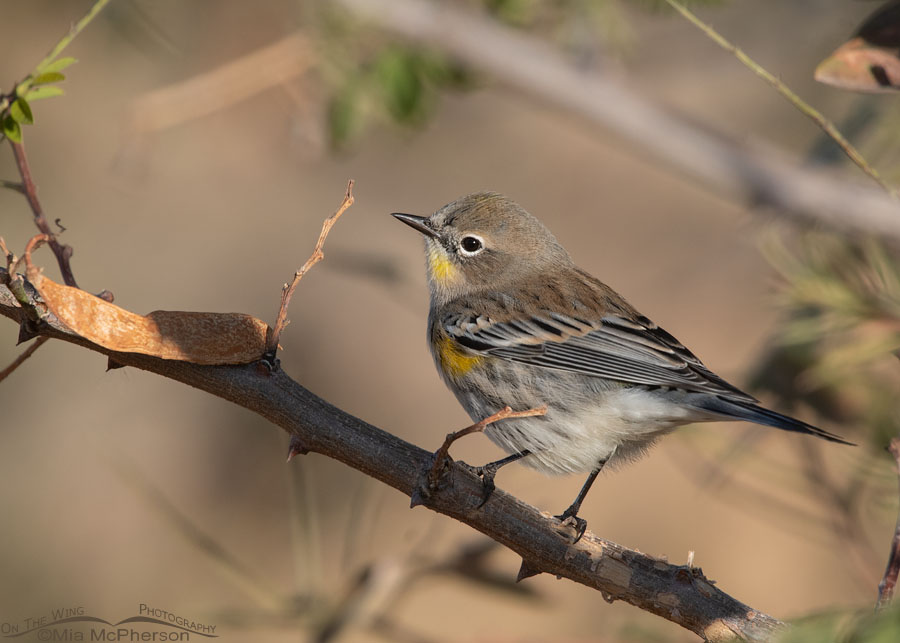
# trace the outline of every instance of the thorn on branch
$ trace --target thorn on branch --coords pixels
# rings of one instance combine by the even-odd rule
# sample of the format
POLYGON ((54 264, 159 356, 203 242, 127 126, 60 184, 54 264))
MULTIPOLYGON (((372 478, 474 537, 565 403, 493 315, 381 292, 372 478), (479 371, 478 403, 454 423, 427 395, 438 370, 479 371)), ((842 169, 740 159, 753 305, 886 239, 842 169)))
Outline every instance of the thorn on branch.
POLYGON ((516 578, 516 583, 526 579, 544 573, 539 569, 531 565, 528 561, 523 558, 521 565, 516 578))
POLYGON ((267 339, 267 349, 264 358, 274 364, 281 333, 288 322, 287 315, 287 310, 294 292, 301 279, 313 266, 325 257, 322 250, 325 241, 331 229, 340 217, 354 202, 352 191, 354 182, 351 178, 348 182, 343 201, 333 215, 324 220, 318 240, 312 254, 299 270, 295 272, 292 282, 283 286, 280 307, 273 330, 267 339))
POLYGON ((309 449, 304 444, 298 435, 291 435, 289 446, 289 451, 286 462, 290 462, 296 455, 305 455, 309 453, 309 449))

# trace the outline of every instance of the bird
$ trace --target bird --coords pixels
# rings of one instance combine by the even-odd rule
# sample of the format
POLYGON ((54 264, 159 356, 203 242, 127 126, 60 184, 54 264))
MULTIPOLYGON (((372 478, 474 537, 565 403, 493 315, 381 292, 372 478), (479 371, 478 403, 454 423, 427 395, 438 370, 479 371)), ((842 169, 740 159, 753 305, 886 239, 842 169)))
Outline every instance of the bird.
POLYGON ((850 445, 847 440, 807 423, 761 406, 758 400, 716 375, 676 338, 634 308, 620 294, 578 266, 553 234, 535 217, 511 199, 494 192, 478 192, 449 203, 427 217, 403 213, 391 215, 423 235, 429 296, 427 339, 438 373, 475 423, 508 406, 520 412, 545 407, 544 414, 498 420, 484 428, 485 434, 509 456, 474 469, 483 479, 482 505, 490 498, 497 469, 515 461, 546 474, 589 474, 573 503, 557 519, 574 523, 576 543, 588 525, 578 514, 591 486, 605 466, 623 464, 641 457, 658 438, 683 425, 700 422, 741 420, 850 445))

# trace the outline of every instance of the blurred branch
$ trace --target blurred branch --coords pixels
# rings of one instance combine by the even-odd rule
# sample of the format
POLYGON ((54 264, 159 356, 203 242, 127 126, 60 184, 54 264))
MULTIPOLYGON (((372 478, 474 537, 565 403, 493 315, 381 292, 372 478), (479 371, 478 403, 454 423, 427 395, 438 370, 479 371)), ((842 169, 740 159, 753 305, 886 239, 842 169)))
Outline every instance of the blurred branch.
POLYGON ((139 467, 126 459, 121 454, 107 461, 110 467, 124 483, 132 487, 143 500, 145 505, 152 509, 162 521, 166 522, 197 550, 213 562, 233 586, 241 590, 259 606, 273 612, 281 608, 284 602, 280 596, 257 578, 248 567, 240 562, 235 555, 228 551, 216 535, 205 530, 177 507, 152 480, 143 475, 139 467))
POLYGON ((802 221, 823 223, 839 230, 875 234, 900 242, 900 206, 881 190, 865 186, 834 173, 800 166, 773 149, 761 145, 745 146, 666 110, 640 96, 624 84, 597 73, 578 68, 562 54, 541 41, 449 3, 402 0, 339 0, 341 5, 378 26, 429 47, 437 47, 475 68, 492 74, 502 82, 611 129, 645 149, 659 159, 722 193, 737 194, 757 206, 769 206, 802 221))
MULTIPOLYGON (((739 637, 751 640, 767 640, 785 624, 747 606, 721 591, 698 568, 673 565, 587 533, 573 546, 570 531, 548 516, 498 489, 484 507, 477 509, 482 493, 482 481, 458 463, 452 463, 443 479, 441 488, 425 500, 429 508, 467 524, 521 555, 529 568, 567 578, 602 592, 606 600, 622 600, 676 623, 710 641, 732 640, 739 637)), ((262 364, 207 366, 105 349, 73 333, 51 315, 38 325, 37 334, 67 341, 106 355, 118 364, 136 367, 193 386, 255 412, 285 430, 307 450, 320 453, 344 463, 410 496, 421 484, 432 463, 432 454, 334 407, 295 382, 280 369, 269 370, 262 364)), ((0 314, 22 324, 28 319, 26 310, 6 287, 0 286, 0 314)), ((30 306, 41 305, 30 284, 25 284, 30 306)), ((6 277, 6 270, 0 270, 0 281, 6 277)))
POLYGON ((298 32, 272 44, 249 53, 207 72, 145 94, 133 104, 129 118, 129 135, 139 137, 175 126, 226 108, 275 86, 283 86, 306 72, 317 59, 309 40, 298 32))
MULTIPOLYGON (((892 541, 890 554, 884 576, 878 587, 878 599, 876 605, 876 610, 887 608, 891 603, 900 572, 900 516, 899 514, 892 541)), ((900 438, 893 438, 888 446, 888 450, 895 459, 898 469, 898 476, 900 476, 900 438)))

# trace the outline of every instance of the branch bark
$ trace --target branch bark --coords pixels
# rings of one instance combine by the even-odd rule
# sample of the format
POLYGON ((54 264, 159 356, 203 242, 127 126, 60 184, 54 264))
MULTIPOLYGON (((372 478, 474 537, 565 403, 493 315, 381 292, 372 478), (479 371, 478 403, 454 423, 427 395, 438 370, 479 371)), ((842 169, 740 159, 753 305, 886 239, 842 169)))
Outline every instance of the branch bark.
POLYGON ((804 167, 765 145, 746 146, 670 112, 641 96, 626 85, 602 74, 577 68, 561 53, 544 42, 447 2, 418 2, 414 0, 339 0, 340 4, 364 20, 427 47, 439 49, 478 70, 486 72, 503 83, 612 130, 670 166, 716 190, 732 196, 736 194, 754 206, 771 207, 800 221, 823 223, 838 230, 879 235, 900 242, 900 205, 883 191, 848 179, 840 174, 804 167))
MULTIPOLYGON (((518 553, 528 569, 564 577, 600 591, 607 601, 622 600, 681 625, 709 641, 745 640, 767 641, 785 624, 743 604, 714 586, 698 568, 673 565, 587 533, 573 546, 570 533, 559 522, 498 489, 487 504, 478 510, 482 492, 481 480, 455 462, 448 469, 439 489, 424 500, 428 508, 463 522, 518 553)), ((262 363, 232 366, 205 366, 107 350, 78 336, 52 317, 38 325, 37 334, 70 342, 111 357, 116 363, 143 369, 203 390, 257 413, 288 432, 300 450, 319 453, 342 462, 410 496, 422 483, 432 464, 432 454, 351 415, 311 393, 280 370, 269 371, 262 363)), ((0 314, 22 324, 29 318, 6 286, 0 286, 0 314)), ((32 286, 26 283, 30 304, 41 305, 32 286)))

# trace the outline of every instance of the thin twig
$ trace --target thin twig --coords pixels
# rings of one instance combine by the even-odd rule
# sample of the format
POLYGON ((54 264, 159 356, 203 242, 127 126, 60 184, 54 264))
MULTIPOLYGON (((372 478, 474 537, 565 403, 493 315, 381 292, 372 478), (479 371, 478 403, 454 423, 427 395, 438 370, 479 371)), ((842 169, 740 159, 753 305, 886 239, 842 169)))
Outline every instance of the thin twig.
POLYGON ((844 152, 860 169, 874 180, 893 198, 899 197, 897 193, 868 162, 862 155, 843 135, 831 121, 801 98, 782 81, 751 58, 743 51, 720 34, 708 24, 701 20, 678 0, 665 0, 669 5, 721 47, 734 55, 736 59, 775 89, 801 112, 819 126, 844 152))
POLYGON ((38 73, 46 66, 53 62, 74 39, 99 13, 111 0, 97 0, 85 16, 72 26, 67 34, 58 42, 47 56, 37 65, 36 70, 38 73))
MULTIPOLYGON (((10 140, 19 173, 22 179, 21 185, 8 181, 3 181, 3 187, 14 189, 24 194, 33 212, 35 223, 40 231, 50 237, 49 242, 57 260, 65 284, 74 287, 78 287, 71 269, 70 260, 73 253, 71 246, 58 243, 44 215, 37 193, 37 189, 31 173, 23 143, 10 140)), ((51 51, 35 68, 24 83, 26 85, 49 65, 54 62, 62 52, 92 21, 111 0, 96 0, 89 12, 70 28, 67 34, 60 39, 51 51)), ((10 100, 15 97, 22 88, 21 82, 12 93, 3 97, 4 101, 2 109, 5 110, 10 100)), ((108 293, 107 300, 112 301, 112 294, 108 293)), ((100 296, 108 292, 104 291, 100 296)))
POLYGON ((42 233, 48 236, 49 244, 55 255, 65 284, 74 287, 78 287, 71 269, 70 260, 73 253, 71 246, 59 243, 56 238, 45 216, 37 194, 37 188, 33 179, 23 143, 11 142, 18 170, 22 179, 22 190, 32 210, 35 224, 42 233))
POLYGON ((352 191, 354 182, 351 178, 348 182, 344 198, 335 213, 323 222, 322 228, 314 250, 311 256, 295 274, 291 283, 283 285, 280 308, 274 328, 267 341, 267 353, 273 357, 277 349, 281 333, 288 322, 287 315, 287 310, 294 292, 301 279, 313 266, 324 258, 323 245, 331 229, 340 217, 354 202, 352 191))
POLYGON ((0 187, 12 190, 24 195, 26 194, 23 184, 19 182, 10 181, 5 179, 0 179, 0 187))
MULTIPOLYGON (((888 561, 884 575, 878 587, 878 599, 876 605, 876 611, 888 607, 891 603, 900 572, 900 513, 898 518, 892 540, 891 549, 888 561)), ((900 438, 895 437, 890 442, 888 450, 894 458, 898 468, 898 479, 900 479, 900 438)))
POLYGON ((483 431, 488 426, 496 422, 506 419, 542 416, 547 413, 547 407, 543 406, 522 411, 513 411, 510 406, 505 406, 503 409, 461 430, 447 434, 444 442, 434 455, 434 461, 427 477, 428 485, 434 488, 438 484, 441 472, 449 458, 449 448, 458 439, 470 434, 483 431))
POLYGON ((49 340, 49 337, 45 336, 40 336, 8 366, 0 372, 0 383, 13 372, 25 361, 34 354, 37 349, 49 340))

